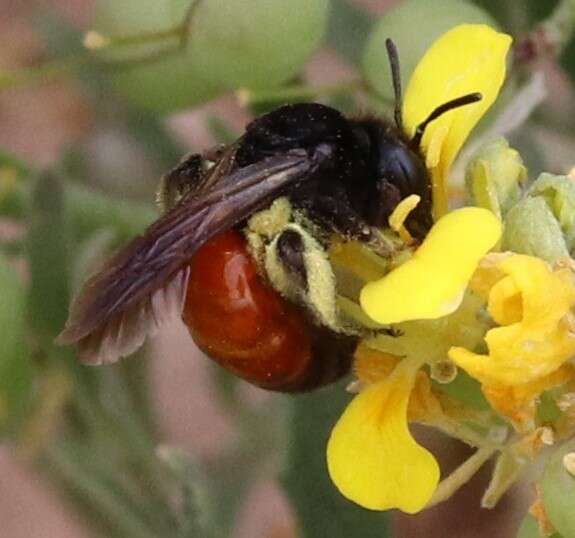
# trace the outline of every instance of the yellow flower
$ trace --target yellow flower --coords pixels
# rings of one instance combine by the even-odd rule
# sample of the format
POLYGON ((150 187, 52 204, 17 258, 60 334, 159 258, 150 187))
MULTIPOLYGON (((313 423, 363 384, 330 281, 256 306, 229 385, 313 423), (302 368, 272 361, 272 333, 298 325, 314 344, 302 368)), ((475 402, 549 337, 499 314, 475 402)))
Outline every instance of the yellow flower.
POLYGON ((446 181, 452 164, 470 132, 495 100, 504 81, 506 68, 505 60, 512 38, 484 25, 460 25, 447 32, 433 44, 416 68, 408 85, 402 113, 408 134, 413 134, 418 125, 440 104, 469 93, 478 92, 482 93, 482 100, 472 106, 458 108, 438 118, 427 128, 422 141, 428 167, 432 174, 434 211, 436 219, 447 212, 446 181))
MULTIPOLYGON (((514 254, 501 260, 498 266, 502 276, 491 286, 488 298, 488 309, 492 318, 499 326, 487 332, 485 339, 488 349, 488 355, 475 354, 465 348, 455 347, 448 352, 451 359, 484 384, 512 386, 533 382, 550 374, 558 369, 575 354, 575 336, 572 332, 571 308, 575 305, 575 284, 571 270, 564 268, 553 271, 544 260, 530 256, 514 254)), ((482 273, 480 268, 477 279, 481 281, 482 273)))
MULTIPOLYGON (((423 509, 435 491, 439 478, 439 468, 433 456, 415 442, 408 429, 408 418, 422 413, 415 404, 408 415, 408 403, 426 357, 409 356, 402 359, 386 377, 368 383, 351 403, 332 432, 327 449, 328 467, 333 481, 346 497, 367 508, 379 510, 394 508, 413 513, 423 509)), ((403 108, 403 118, 409 135, 438 106, 453 98, 479 91, 484 98, 479 103, 451 111, 430 124, 421 143, 433 182, 434 215, 438 218, 446 213, 445 183, 451 164, 471 130, 497 96, 505 75, 505 59, 511 38, 482 25, 461 25, 446 33, 432 46, 416 69, 407 90, 403 108)), ((441 217, 413 257, 381 279, 367 284, 362 291, 360 301, 363 309, 375 321, 386 324, 414 320, 439 318, 455 311, 462 301, 466 287, 481 258, 498 242, 502 228, 497 218, 484 208, 464 208, 441 217)))
POLYGON ((367 284, 362 290, 360 300, 362 308, 372 319, 382 324, 389 324, 418 319, 434 319, 454 312, 460 305, 466 288, 471 277, 480 260, 498 241, 502 232, 500 222, 490 211, 481 208, 467 207, 452 212, 439 219, 412 258, 381 279, 367 284))
POLYGON ((375 510, 384 510, 397 507, 408 513, 415 513, 423 508, 435 490, 439 477, 439 468, 433 456, 425 449, 417 444, 410 434, 407 423, 407 410, 409 400, 421 362, 410 360, 403 360, 396 366, 391 375, 365 388, 349 405, 332 432, 327 449, 328 468, 332 479, 345 496, 364 507, 375 510))

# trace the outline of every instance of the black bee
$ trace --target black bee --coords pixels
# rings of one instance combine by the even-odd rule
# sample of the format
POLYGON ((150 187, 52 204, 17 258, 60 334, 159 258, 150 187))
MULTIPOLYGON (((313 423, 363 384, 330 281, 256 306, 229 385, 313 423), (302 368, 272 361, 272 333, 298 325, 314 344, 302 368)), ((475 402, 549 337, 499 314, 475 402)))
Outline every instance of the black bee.
MULTIPOLYGON (((319 327, 288 299, 279 296, 258 273, 262 285, 271 293, 263 303, 255 305, 253 328, 259 336, 251 343, 233 341, 234 322, 244 322, 253 312, 233 301, 221 312, 213 310, 212 318, 222 316, 220 326, 202 325, 201 314, 210 308, 210 285, 218 289, 230 267, 218 266, 218 256, 238 256, 242 247, 233 236, 220 239, 216 251, 214 241, 228 231, 240 229, 251 215, 265 208, 282 196, 319 229, 368 243, 375 228, 386 227, 389 216, 400 201, 413 193, 422 199, 406 220, 406 227, 415 238, 423 238, 432 225, 430 180, 419 144, 428 124, 449 110, 481 100, 479 93, 469 94, 443 104, 429 114, 410 139, 404 132, 401 119, 401 90, 397 51, 389 39, 387 43, 395 90, 395 124, 382 119, 348 119, 332 107, 311 103, 285 105, 252 121, 237 142, 189 157, 164 177, 166 213, 87 281, 71 308, 70 318, 58 341, 78 344, 83 361, 93 364, 112 362, 134 351, 170 311, 183 316, 197 344, 210 356, 237 374, 265 388, 289 391, 308 389, 333 381, 348 371, 356 337, 339 334, 330 327, 319 327), (213 283, 211 279, 219 267, 223 272, 213 283), (271 348, 261 347, 268 336, 271 348), (206 255, 199 261, 201 248, 206 255), (282 327, 291 327, 289 335, 282 327)), ((302 254, 303 242, 293 229, 286 230, 277 241, 279 258, 304 287, 306 275, 302 254)), ((233 297, 246 292, 245 282, 251 273, 247 263, 230 292, 233 297)), ((249 330, 237 329, 245 339, 249 330)))

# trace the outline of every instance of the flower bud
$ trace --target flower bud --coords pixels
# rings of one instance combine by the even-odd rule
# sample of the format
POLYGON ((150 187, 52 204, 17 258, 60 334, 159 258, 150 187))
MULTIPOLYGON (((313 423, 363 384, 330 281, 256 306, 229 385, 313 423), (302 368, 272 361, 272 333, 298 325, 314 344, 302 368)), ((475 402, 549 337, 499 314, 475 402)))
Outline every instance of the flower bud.
POLYGON ((473 204, 490 210, 500 218, 504 216, 510 208, 518 202, 521 196, 521 184, 527 179, 527 171, 519 154, 515 149, 509 147, 508 141, 501 137, 482 146, 468 166, 466 173, 466 187, 473 204))
POLYGON ((505 216, 505 229, 503 237, 503 248, 522 253, 538 256, 550 262, 554 262, 561 258, 568 258, 575 245, 575 182, 568 176, 559 176, 543 173, 532 185, 521 201, 511 208, 505 216))
POLYGON ((527 196, 507 212, 504 224, 504 232, 502 238, 502 250, 511 250, 517 253, 526 254, 542 258, 551 263, 561 258, 570 256, 559 224, 545 200, 541 197, 527 196))
POLYGON ((541 196, 547 203, 549 208, 557 220, 563 233, 567 249, 571 252, 575 245, 575 182, 570 176, 554 175, 543 172, 530 188, 528 194, 531 196, 541 196))

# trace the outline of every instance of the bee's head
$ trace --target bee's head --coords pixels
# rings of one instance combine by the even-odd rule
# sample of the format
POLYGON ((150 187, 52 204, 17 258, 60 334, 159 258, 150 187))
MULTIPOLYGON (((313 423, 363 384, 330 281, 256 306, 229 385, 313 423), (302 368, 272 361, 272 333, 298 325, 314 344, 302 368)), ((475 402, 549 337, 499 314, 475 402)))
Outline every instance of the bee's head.
POLYGON ((407 218, 406 227, 416 237, 423 238, 433 225, 431 181, 426 167, 424 154, 421 148, 421 142, 426 129, 430 123, 449 111, 481 100, 482 96, 478 93, 472 93, 447 101, 431 111, 427 118, 417 126, 411 139, 405 133, 402 117, 402 92, 398 53, 393 41, 387 39, 386 44, 391 69, 395 98, 394 118, 396 127, 382 125, 375 133, 371 125, 371 139, 376 148, 376 161, 375 165, 377 180, 369 196, 368 219, 373 226, 386 226, 389 215, 401 200, 412 194, 420 195, 420 202, 407 218))
POLYGON ((419 195, 420 199, 419 203, 407 219, 406 224, 409 231, 416 237, 423 237, 429 230, 433 224, 431 214, 431 183, 424 159, 420 152, 413 148, 402 136, 398 136, 394 129, 382 127, 375 142, 377 146, 375 167, 377 180, 372 187, 373 191, 368 202, 370 206, 368 212, 370 224, 380 227, 386 226, 390 215, 401 200, 413 194, 419 195))

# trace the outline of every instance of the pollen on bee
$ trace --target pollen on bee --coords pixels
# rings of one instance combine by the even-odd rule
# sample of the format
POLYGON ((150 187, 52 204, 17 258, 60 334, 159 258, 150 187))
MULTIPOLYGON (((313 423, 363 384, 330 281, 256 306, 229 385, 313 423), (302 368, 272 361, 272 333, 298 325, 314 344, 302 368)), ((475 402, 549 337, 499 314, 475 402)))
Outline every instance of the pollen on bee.
POLYGON ((566 454, 565 454, 563 458, 563 465, 565 469, 569 472, 569 474, 575 477, 575 452, 570 452, 566 454))

